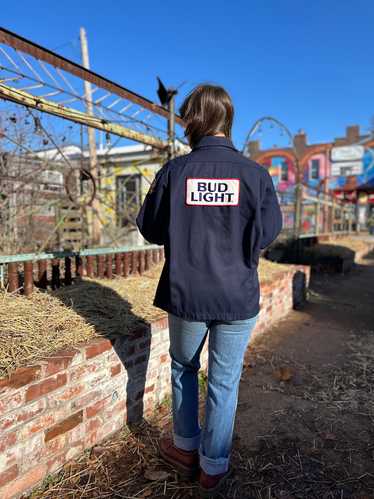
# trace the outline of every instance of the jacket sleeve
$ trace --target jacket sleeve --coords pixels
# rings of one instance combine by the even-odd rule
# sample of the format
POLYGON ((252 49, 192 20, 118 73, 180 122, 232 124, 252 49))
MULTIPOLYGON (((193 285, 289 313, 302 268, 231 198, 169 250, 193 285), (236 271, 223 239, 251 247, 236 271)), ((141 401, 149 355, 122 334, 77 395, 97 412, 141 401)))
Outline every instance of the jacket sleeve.
POLYGON ((282 228, 282 214, 276 192, 270 175, 266 170, 265 175, 265 179, 261 207, 262 229, 262 235, 260 248, 263 249, 270 245, 276 238, 279 234, 282 228))
POLYGON ((169 210, 168 187, 168 162, 157 173, 147 193, 136 219, 136 223, 140 232, 148 242, 161 245, 165 243, 169 222, 169 210))

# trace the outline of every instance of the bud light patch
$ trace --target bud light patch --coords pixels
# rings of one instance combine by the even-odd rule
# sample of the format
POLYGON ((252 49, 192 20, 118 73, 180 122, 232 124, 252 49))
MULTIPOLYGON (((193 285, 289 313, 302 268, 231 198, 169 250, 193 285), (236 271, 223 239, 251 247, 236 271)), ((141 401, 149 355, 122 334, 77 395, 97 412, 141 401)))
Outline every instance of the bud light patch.
POLYGON ((186 183, 185 200, 187 205, 194 206, 235 206, 239 204, 240 178, 194 178, 186 177, 186 183))

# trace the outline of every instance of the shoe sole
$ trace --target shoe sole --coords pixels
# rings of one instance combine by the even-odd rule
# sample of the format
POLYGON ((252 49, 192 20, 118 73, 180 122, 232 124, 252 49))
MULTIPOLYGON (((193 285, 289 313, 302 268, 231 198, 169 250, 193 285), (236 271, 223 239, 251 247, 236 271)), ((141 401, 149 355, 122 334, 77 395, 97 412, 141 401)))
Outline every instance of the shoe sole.
POLYGON ((184 466, 180 463, 174 460, 168 455, 160 448, 159 450, 159 454, 162 459, 168 464, 173 466, 181 478, 187 479, 188 480, 192 480, 196 478, 197 478, 198 470, 198 466, 196 469, 190 468, 184 466))
POLYGON ((233 475, 233 468, 230 467, 228 471, 220 480, 215 487, 207 489, 203 487, 200 484, 199 489, 200 497, 205 498, 209 498, 214 497, 217 493, 221 491, 227 480, 227 479, 233 475))

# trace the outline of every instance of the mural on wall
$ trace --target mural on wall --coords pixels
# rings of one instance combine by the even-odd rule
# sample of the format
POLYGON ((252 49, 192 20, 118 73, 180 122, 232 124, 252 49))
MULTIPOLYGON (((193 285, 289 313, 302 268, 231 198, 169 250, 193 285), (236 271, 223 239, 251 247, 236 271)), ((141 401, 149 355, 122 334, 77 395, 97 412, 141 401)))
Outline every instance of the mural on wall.
POLYGON ((326 154, 322 153, 318 153, 311 156, 307 163, 307 167, 303 170, 303 183, 309 186, 314 189, 319 189, 323 180, 330 175, 330 164, 329 159, 326 154))
POLYGON ((260 163, 267 168, 272 178, 274 186, 278 193, 279 200, 282 208, 283 220, 283 225, 284 229, 292 229, 294 226, 294 194, 296 178, 295 167, 294 162, 289 157, 278 155, 269 156, 260 163))
POLYGON ((266 158, 262 163, 268 170, 272 178, 274 184, 277 191, 282 192, 293 190, 296 181, 295 168, 294 162, 285 156, 281 156, 277 155, 266 158))

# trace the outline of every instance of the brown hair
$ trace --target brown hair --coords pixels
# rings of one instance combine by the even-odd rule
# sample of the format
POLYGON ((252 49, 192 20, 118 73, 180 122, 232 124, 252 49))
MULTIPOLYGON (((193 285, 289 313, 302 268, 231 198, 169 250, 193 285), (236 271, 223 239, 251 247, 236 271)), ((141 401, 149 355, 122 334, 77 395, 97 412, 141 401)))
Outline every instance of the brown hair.
POLYGON ((226 137, 231 138, 231 130, 233 121, 234 111, 233 105, 230 96, 223 87, 206 84, 202 84, 193 89, 185 99, 180 108, 180 114, 185 123, 185 136, 188 137, 191 147, 194 147, 203 136, 210 135, 214 135, 218 133, 223 133, 226 137))

